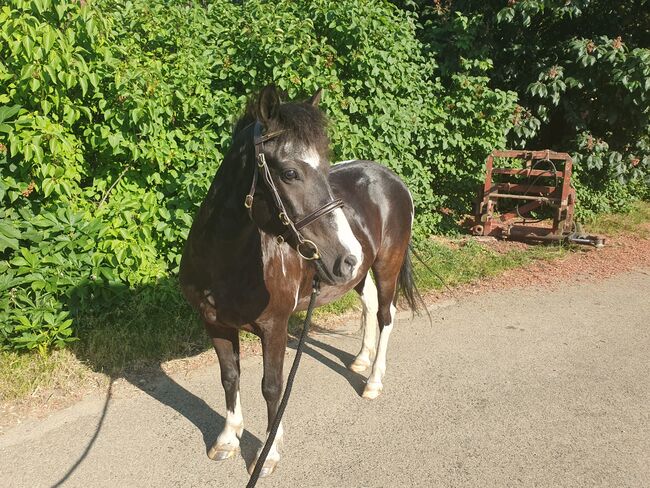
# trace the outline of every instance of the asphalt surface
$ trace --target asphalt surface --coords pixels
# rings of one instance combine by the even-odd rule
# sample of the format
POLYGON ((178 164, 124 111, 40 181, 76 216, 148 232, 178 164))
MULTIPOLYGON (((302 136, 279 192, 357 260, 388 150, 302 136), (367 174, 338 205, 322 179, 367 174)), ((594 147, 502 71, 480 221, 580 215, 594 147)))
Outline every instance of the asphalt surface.
MULTIPOLYGON (((551 289, 525 289, 484 293, 432 309, 433 324, 422 318, 401 317, 391 336, 384 393, 375 401, 361 399, 364 377, 345 369, 360 345, 358 336, 314 335, 303 358, 285 418, 284 456, 275 474, 258 482, 259 487, 595 487, 650 487, 650 271, 639 271, 595 283, 567 284, 551 289)), ((225 408, 216 364, 175 377, 166 377, 128 393, 115 394, 106 405, 101 399, 87 400, 44 421, 27 422, 0 436, 0 487, 200 487, 243 487, 247 480, 246 466, 260 446, 265 426, 265 409, 260 390, 261 358, 249 357, 243 360, 242 399, 246 430, 242 439, 242 456, 220 462, 210 461, 205 453, 224 424, 225 408)), ((288 352, 286 371, 294 353, 288 352)))

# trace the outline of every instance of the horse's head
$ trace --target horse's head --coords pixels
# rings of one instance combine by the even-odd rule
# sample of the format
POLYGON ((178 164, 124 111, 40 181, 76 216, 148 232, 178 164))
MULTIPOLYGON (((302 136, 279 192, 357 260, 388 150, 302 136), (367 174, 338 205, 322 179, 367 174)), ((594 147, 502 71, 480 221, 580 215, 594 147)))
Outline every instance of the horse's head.
POLYGON ((262 90, 258 99, 250 104, 243 120, 237 125, 241 128, 246 123, 252 126, 254 151, 247 153, 254 156, 258 176, 247 205, 252 205, 252 217, 261 229, 280 237, 279 241, 285 240, 304 257, 313 259, 321 279, 330 284, 343 283, 353 278, 361 264, 362 250, 341 208, 342 202, 336 200, 329 183, 329 142, 326 132, 326 119, 317 106, 321 96, 320 90, 308 101, 300 103, 282 103, 274 86, 268 86, 262 90))

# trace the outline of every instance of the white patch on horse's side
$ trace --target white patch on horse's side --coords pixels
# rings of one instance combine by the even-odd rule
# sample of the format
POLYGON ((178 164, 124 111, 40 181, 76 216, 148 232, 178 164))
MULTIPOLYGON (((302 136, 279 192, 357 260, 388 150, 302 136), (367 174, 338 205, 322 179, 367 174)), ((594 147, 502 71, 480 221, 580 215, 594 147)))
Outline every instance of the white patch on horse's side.
POLYGON ((351 160, 347 160, 336 162, 335 161, 334 165, 341 165, 349 163, 358 161, 358 159, 353 159, 351 160))
POLYGON ((411 204, 411 214, 410 212, 411 218, 411 227, 412 227, 414 219, 414 201, 412 196, 410 190, 407 189, 407 193, 409 197, 411 204))
POLYGON ((240 395, 237 391, 234 411, 227 410, 226 420, 224 428, 217 438, 216 446, 227 446, 236 449, 239 447, 239 440, 243 432, 243 417, 240 400, 240 395))
POLYGON ((334 221, 336 228, 336 233, 340 242, 347 247, 348 253, 352 255, 358 260, 353 270, 352 276, 354 277, 362 263, 363 257, 362 249, 361 245, 354 234, 342 209, 339 208, 333 211, 334 221))
POLYGON ((293 309, 295 310, 298 304, 299 298, 300 287, 298 286, 296 289, 295 296, 294 307, 293 309))
POLYGON ((379 343, 376 356, 371 375, 368 379, 362 396, 369 399, 373 399, 377 397, 383 389, 383 379, 386 369, 386 357, 389 338, 392 331, 396 310, 395 306, 392 303, 390 307, 391 322, 384 326, 380 334, 379 343))
POLYGON ((372 360, 376 355, 378 322, 377 318, 378 306, 378 291, 368 271, 360 297, 363 308, 361 323, 361 327, 363 330, 363 339, 360 351, 349 367, 352 371, 359 372, 365 371, 371 364, 372 360))

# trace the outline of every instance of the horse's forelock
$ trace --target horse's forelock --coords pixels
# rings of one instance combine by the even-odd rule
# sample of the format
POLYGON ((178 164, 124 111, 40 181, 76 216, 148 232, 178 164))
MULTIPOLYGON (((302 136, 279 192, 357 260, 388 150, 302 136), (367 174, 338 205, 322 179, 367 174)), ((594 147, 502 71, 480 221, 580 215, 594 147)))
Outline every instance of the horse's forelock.
MULTIPOLYGON (((314 148, 321 154, 327 154, 329 150, 329 140, 327 134, 327 120, 323 112, 318 108, 306 103, 291 103, 282 103, 279 110, 279 116, 275 119, 268 121, 266 129, 267 132, 284 131, 277 139, 282 142, 289 141, 299 141, 314 148)), ((233 137, 237 137, 240 132, 260 118, 256 100, 251 99, 248 103, 244 115, 236 122, 233 132, 233 137)))
POLYGON ((327 134, 327 121, 323 112, 319 109, 307 103, 290 103, 281 105, 277 129, 270 130, 283 130, 287 131, 282 136, 284 140, 296 140, 315 148, 320 154, 327 154, 329 146, 329 140, 327 134))

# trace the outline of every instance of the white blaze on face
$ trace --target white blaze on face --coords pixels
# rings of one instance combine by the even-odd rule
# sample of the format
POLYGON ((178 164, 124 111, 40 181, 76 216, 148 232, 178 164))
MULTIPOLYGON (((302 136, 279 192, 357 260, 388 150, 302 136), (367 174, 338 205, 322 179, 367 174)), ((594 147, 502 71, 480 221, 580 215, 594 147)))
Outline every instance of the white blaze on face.
MULTIPOLYGON (((341 209, 337 209, 332 212, 336 235, 340 243, 347 248, 348 255, 352 255, 356 258, 357 262, 353 271, 352 275, 355 276, 358 269, 361 265, 363 256, 361 245, 353 233, 348 221, 341 209)), ((315 169, 320 169, 320 157, 318 153, 314 148, 311 147, 304 150, 300 157, 306 164, 315 169)))
POLYGON ((315 169, 320 169, 320 157, 318 153, 315 149, 310 147, 303 151, 300 157, 301 160, 311 167, 315 169))

